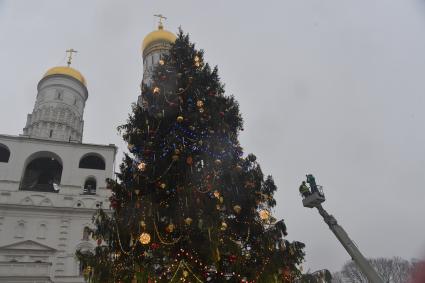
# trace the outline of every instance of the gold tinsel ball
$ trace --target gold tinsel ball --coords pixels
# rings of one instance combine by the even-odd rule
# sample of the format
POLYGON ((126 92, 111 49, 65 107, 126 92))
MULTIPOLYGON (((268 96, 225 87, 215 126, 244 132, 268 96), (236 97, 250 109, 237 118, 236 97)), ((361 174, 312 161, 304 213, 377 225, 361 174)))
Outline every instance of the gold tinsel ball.
POLYGON ((268 220, 270 216, 270 212, 264 209, 259 211, 259 215, 262 220, 268 220))
POLYGON ((242 208, 241 207, 240 205, 235 205, 234 204, 233 209, 235 212, 235 213, 239 214, 240 213, 242 208))
POLYGON ((192 218, 188 217, 184 220, 184 221, 186 225, 191 225, 192 221, 193 222, 192 218))
POLYGON ((161 59, 160 58, 159 63, 160 65, 164 65, 165 63, 165 61, 161 59))
POLYGON ((199 108, 203 107, 204 104, 202 100, 198 100, 196 104, 198 108, 199 106, 199 108))
POLYGON ((151 237, 149 233, 144 232, 140 235, 139 239, 140 243, 144 245, 146 245, 150 243, 151 239, 151 237))
POLYGON ((138 165, 138 169, 141 171, 145 171, 146 167, 146 163, 142 162, 141 161, 138 165))
POLYGON ((174 231, 175 227, 175 225, 171 223, 172 224, 167 225, 166 230, 165 228, 166 232, 171 233, 174 231))
POLYGON ((221 228, 219 228, 223 231, 226 230, 228 226, 226 222, 223 221, 221 224, 221 228))
POLYGON ((154 87, 153 92, 155 94, 159 94, 160 92, 160 88, 158 87, 154 87))
POLYGON ((177 118, 177 122, 179 122, 179 123, 183 122, 184 119, 183 116, 178 116, 177 118))
POLYGON ((219 198, 220 196, 220 192, 216 190, 217 191, 213 191, 215 192, 213 193, 216 198, 219 198))

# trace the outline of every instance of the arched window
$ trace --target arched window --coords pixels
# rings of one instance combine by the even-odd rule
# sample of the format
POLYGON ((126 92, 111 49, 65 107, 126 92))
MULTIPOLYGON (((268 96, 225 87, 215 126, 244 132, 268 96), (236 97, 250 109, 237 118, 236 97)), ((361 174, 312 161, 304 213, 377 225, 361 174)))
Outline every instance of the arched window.
POLYGON ((85 226, 83 229, 83 236, 82 240, 87 241, 89 240, 90 231, 89 227, 85 226))
POLYGON ((21 185, 20 189, 23 190, 37 191, 48 192, 53 192, 57 193, 59 190, 59 185, 61 180, 62 170, 62 163, 59 157, 53 153, 47 152, 40 152, 33 155, 29 160, 31 160, 26 166, 21 185))
POLYGON ((93 195, 96 194, 96 179, 94 177, 90 177, 88 178, 87 178, 84 184, 83 190, 83 194, 93 195))
POLYGON ((0 162, 2 162, 7 163, 9 160, 10 156, 10 152, 7 146, 2 144, 0 144, 0 162))
POLYGON ((88 154, 82 157, 79 163, 79 168, 91 169, 104 170, 105 170, 105 162, 103 158, 97 154, 91 153, 88 154))

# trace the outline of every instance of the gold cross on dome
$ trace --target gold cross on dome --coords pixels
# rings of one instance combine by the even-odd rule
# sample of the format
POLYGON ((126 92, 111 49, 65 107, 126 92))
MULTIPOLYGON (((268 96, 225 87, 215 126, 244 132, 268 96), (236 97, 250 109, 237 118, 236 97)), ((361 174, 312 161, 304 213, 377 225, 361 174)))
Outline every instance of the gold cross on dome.
POLYGON ((70 67, 72 59, 72 57, 73 53, 77 53, 79 51, 77 51, 72 48, 67 50, 66 51, 68 58, 67 64, 69 68, 70 67))
POLYGON ((154 14, 154 16, 159 18, 159 27, 161 27, 162 29, 163 25, 163 20, 165 20, 168 18, 166 17, 161 14, 154 14))

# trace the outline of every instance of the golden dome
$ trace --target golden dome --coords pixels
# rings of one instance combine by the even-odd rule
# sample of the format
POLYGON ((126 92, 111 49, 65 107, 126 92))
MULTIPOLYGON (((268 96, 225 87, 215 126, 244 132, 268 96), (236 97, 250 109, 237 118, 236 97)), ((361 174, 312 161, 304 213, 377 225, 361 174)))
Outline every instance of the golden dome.
POLYGON ((48 76, 55 75, 57 74, 64 75, 72 77, 77 80, 81 82, 85 87, 86 85, 86 81, 83 75, 77 70, 73 68, 65 66, 58 66, 50 69, 44 74, 43 78, 47 77, 48 76))
POLYGON ((142 52, 146 47, 155 42, 161 41, 165 41, 170 43, 174 43, 177 37, 176 35, 171 32, 164 30, 162 24, 158 25, 158 30, 156 30, 148 34, 144 39, 142 45, 142 52))

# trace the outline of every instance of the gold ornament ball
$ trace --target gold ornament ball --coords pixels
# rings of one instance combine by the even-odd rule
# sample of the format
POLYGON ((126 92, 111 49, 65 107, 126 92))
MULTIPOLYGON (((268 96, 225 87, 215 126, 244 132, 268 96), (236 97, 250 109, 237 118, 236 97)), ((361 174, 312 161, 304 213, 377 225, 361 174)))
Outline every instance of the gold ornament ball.
POLYGON ((221 165, 222 161, 220 159, 216 159, 215 162, 216 165, 221 165))
POLYGON ((155 94, 159 94, 160 92, 160 88, 158 87, 154 87, 153 92, 155 94))
POLYGON ((140 164, 139 162, 138 169, 141 171, 145 171, 146 169, 146 163, 142 162, 140 164))
POLYGON ((164 189, 166 188, 166 184, 165 183, 161 183, 160 186, 163 190, 164 189))
POLYGON ((242 208, 241 207, 240 205, 235 205, 234 204, 233 209, 235 212, 235 213, 239 214, 240 213, 242 208))
POLYGON ((197 54, 194 58, 195 63, 196 62, 199 62, 200 60, 200 58, 197 54))
POLYGON ((169 233, 172 233, 174 231, 175 227, 175 225, 174 224, 170 224, 166 227, 166 231, 169 233))
POLYGON ((192 221, 193 221, 192 218, 188 217, 184 220, 186 225, 191 225, 192 221))
POLYGON ((235 169, 237 172, 241 172, 242 170, 242 166, 238 165, 237 166, 236 164, 235 169))
POLYGON ((221 224, 221 228, 219 228, 223 231, 225 231, 226 230, 228 226, 227 223, 223 222, 221 224))
POLYGON ((220 192, 216 190, 217 191, 213 191, 215 192, 213 193, 216 198, 219 198, 220 196, 220 192))
POLYGON ((177 118, 177 122, 179 122, 179 123, 183 122, 184 119, 183 116, 178 116, 177 118))
POLYGON ((202 100, 198 100, 196 104, 198 108, 199 106, 199 108, 203 107, 204 104, 202 100))
POLYGON ((265 211, 264 209, 260 211, 259 214, 260 218, 263 220, 268 220, 270 216, 270 212, 266 210, 265 211))
POLYGON ((165 64, 164 60, 160 59, 159 62, 160 65, 164 65, 165 64))
POLYGON ((150 243, 151 239, 151 237, 149 233, 148 233, 145 232, 141 234, 139 238, 140 243, 144 245, 146 245, 150 243))
POLYGON ((183 276, 186 277, 188 277, 189 274, 187 270, 184 270, 183 272, 183 276))

